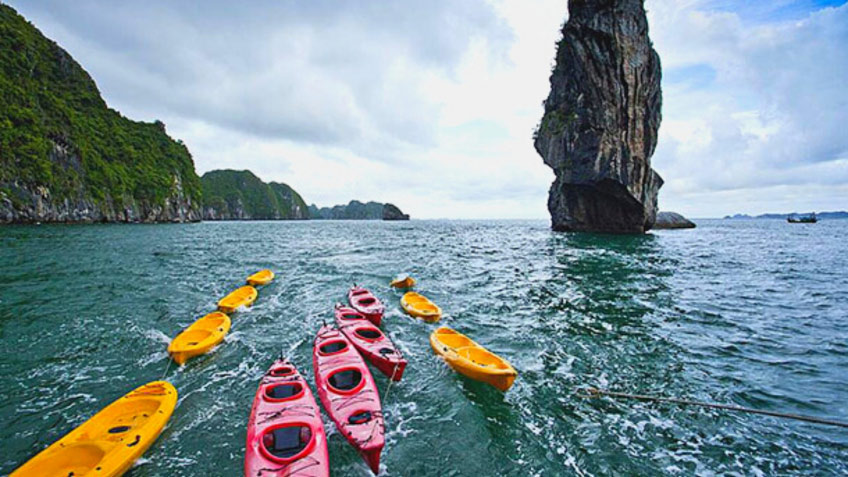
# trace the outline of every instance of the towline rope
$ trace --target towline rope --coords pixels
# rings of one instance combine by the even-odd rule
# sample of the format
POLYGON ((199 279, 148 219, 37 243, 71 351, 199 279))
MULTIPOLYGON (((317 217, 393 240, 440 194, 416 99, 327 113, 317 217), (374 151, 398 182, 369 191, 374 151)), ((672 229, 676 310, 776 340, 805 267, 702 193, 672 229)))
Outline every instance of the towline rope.
POLYGON ((606 396, 615 398, 632 399, 643 401, 689 405, 740 412, 764 415, 775 417, 798 420, 813 423, 848 428, 848 423, 834 420, 809 416, 755 409, 732 405, 695 401, 677 398, 667 398, 654 396, 624 393, 605 390, 592 387, 579 389, 577 395, 584 398, 598 398, 602 396, 606 396))
POLYGON ((398 367, 400 363, 397 363, 394 367, 391 377, 390 376, 389 381, 385 395, 383 399, 387 401, 388 400, 389 392, 393 383, 396 372, 398 367))
POLYGON ((161 378, 160 377, 160 381, 163 381, 165 378, 173 360, 172 360, 169 355, 168 360, 168 362, 166 366, 165 370, 161 378))
MULTIPOLYGON (((392 374, 389 379, 389 381, 383 400, 387 401, 394 379, 397 370, 400 363, 396 363, 392 372, 392 374)), ((390 342, 391 342, 397 353, 403 355, 394 343, 390 335, 386 332, 382 332, 390 342)))

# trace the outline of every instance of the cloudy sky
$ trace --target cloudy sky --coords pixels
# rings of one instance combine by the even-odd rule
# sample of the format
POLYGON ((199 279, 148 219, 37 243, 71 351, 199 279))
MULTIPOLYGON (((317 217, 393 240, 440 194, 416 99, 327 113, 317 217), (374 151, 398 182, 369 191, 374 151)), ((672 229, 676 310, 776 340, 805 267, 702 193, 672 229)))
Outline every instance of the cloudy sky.
MULTIPOLYGON (((566 16, 566 0, 290 1, 216 1, 5 0, 71 53, 94 78, 107 102, 131 119, 165 121, 170 134, 189 145, 199 173, 218 168, 250 169, 264 180, 288 182, 310 203, 331 205, 355 199, 393 202, 417 218, 547 218, 546 196, 553 175, 533 149, 531 134, 541 115, 560 25, 566 16)), ((653 166, 667 181, 660 193, 660 207, 695 217, 713 217, 738 212, 848 209, 848 7, 843 0, 646 0, 651 35, 663 63, 663 121, 653 166)))

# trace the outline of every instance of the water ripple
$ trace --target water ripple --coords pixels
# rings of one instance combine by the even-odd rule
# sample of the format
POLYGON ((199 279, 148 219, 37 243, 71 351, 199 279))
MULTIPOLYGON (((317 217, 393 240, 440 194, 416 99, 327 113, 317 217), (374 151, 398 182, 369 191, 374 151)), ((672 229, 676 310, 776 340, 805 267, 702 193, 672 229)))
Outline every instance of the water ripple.
MULTIPOLYGON (((765 417, 611 400, 586 400, 575 396, 576 387, 589 385, 848 419, 848 255, 843 247, 848 221, 822 221, 811 230, 777 221, 702 221, 696 230, 660 232, 639 237, 551 233, 541 221, 416 221, 408 223, 354 222, 283 222, 134 226, 0 227, 0 416, 3 420, 0 474, 6 473, 116 398, 144 382, 166 376, 180 391, 179 405, 163 435, 129 473, 133 475, 236 475, 241 473, 247 417, 259 379, 278 354, 289 356, 312 385, 311 346, 314 334, 354 281, 370 287, 388 304, 383 326, 410 361, 402 382, 393 384, 385 401, 387 440, 381 475, 843 475, 848 473, 848 437, 833 429, 765 417), (453 373, 429 348, 428 335, 436 327, 406 316, 399 307, 400 293, 385 286, 399 272, 419 278, 419 289, 445 309, 444 322, 510 359, 521 375, 506 395, 453 373), (165 348, 171 338, 198 317, 214 309, 217 298, 243 283, 248 274, 265 266, 277 271, 277 280, 262 289, 255 307, 232 315, 232 331, 222 345, 181 367, 169 364, 165 348)), ((334 475, 370 475, 366 465, 325 418, 334 475)), ((387 378, 374 373, 382 395, 390 388, 387 378)))

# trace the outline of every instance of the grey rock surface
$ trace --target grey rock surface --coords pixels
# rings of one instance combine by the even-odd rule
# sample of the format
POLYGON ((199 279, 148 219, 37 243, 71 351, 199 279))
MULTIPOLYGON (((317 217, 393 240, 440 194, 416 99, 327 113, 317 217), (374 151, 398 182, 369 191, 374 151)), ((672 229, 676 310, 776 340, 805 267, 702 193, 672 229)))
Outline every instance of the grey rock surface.
POLYGON ((679 213, 667 211, 660 211, 657 215, 654 227, 656 229, 680 229, 695 228, 697 224, 687 219, 679 213))
POLYGON ((404 214, 399 208, 394 205, 390 203, 386 203, 383 207, 382 214, 382 220, 409 220, 410 218, 409 214, 404 214))
POLYGON ((651 167, 650 159, 657 144, 657 134, 661 119, 660 61, 650 42, 643 0, 569 0, 569 18, 562 30, 563 37, 558 46, 556 64, 550 78, 551 90, 544 104, 545 113, 535 135, 534 144, 537 151, 554 171, 556 178, 550 189, 548 204, 554 230, 624 233, 643 233, 655 224, 657 209, 657 193, 663 181, 651 167))

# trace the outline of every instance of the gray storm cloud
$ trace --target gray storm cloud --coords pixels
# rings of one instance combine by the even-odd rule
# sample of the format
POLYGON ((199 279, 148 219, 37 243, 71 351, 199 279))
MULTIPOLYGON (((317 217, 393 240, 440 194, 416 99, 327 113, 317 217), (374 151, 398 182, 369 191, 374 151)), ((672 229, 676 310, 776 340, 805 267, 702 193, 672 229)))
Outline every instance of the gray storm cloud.
POLYGON ((94 75, 107 97, 149 118, 168 113, 257 136, 368 149, 400 143, 432 145, 439 107, 419 91, 428 72, 451 75, 474 40, 485 40, 494 59, 502 55, 512 40, 511 30, 486 2, 471 0, 440 0, 421 2, 373 2, 319 1, 297 2, 161 1, 125 2, 34 0, 13 5, 38 25, 55 26, 67 47, 94 75))

